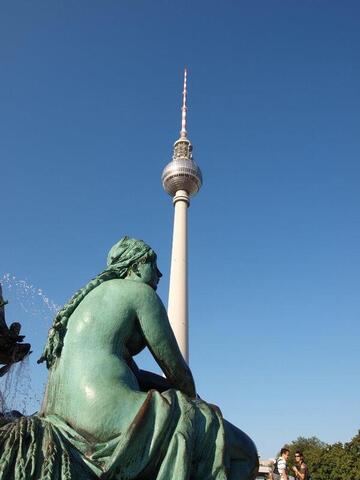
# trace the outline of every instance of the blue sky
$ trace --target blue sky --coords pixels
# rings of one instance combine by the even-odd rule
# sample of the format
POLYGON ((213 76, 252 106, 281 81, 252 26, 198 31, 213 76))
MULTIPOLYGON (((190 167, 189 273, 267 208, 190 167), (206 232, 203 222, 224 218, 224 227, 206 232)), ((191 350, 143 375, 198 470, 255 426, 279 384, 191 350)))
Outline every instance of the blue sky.
MULTIPOLYGON (((221 407, 225 417, 253 436, 262 457, 273 456, 284 443, 302 435, 315 435, 326 442, 347 441, 359 430, 359 409, 360 223, 359 218, 360 4, 355 1, 181 1, 123 1, 31 2, 14 0, 0 3, 0 133, 2 233, 0 243, 1 276, 8 273, 18 279, 4 285, 5 295, 11 302, 7 310, 8 321, 20 320, 34 351, 28 367, 32 381, 28 396, 40 398, 47 371, 36 363, 51 320, 38 295, 39 287, 55 304, 61 304, 104 267, 107 251, 124 234, 144 239, 156 250, 164 276, 158 292, 167 304, 173 209, 170 198, 162 190, 160 178, 179 133, 183 67, 189 68, 188 132, 204 177, 204 186, 190 207, 190 362, 201 397, 221 407), (21 279, 34 286, 28 292, 26 312, 20 307, 18 283, 21 279)), ((144 367, 155 368, 148 354, 138 360, 144 367)), ((37 408, 37 400, 31 400, 31 408, 37 408)))

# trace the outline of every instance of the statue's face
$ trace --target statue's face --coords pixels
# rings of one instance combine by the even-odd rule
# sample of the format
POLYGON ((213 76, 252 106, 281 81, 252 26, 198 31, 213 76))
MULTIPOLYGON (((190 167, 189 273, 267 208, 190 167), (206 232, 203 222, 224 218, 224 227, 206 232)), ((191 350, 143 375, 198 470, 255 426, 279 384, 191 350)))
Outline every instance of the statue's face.
POLYGON ((160 271, 158 270, 157 265, 156 259, 151 259, 146 263, 138 265, 138 271, 140 275, 142 281, 150 286, 155 290, 157 289, 157 286, 162 275, 160 271))

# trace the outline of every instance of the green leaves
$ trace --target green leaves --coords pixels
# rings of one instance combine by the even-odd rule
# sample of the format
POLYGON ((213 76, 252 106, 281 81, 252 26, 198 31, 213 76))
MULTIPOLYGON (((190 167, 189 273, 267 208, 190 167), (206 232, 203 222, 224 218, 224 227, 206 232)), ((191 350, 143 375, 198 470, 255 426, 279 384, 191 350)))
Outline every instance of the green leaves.
POLYGON ((343 444, 339 442, 331 445, 325 443, 321 441, 316 437, 306 438, 300 437, 287 446, 290 450, 289 468, 291 469, 294 464, 294 455, 296 450, 302 451, 305 462, 308 466, 309 472, 313 480, 360 480, 360 429, 358 434, 349 442, 343 444))

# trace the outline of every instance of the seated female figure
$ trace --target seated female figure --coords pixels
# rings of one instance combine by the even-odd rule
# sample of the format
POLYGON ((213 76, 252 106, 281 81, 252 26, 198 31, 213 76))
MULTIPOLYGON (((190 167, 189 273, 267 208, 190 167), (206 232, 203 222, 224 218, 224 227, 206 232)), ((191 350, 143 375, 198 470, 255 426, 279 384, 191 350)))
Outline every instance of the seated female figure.
MULTIPOLYGON (((19 441, 23 447, 22 460, 27 480, 37 478, 140 480, 223 480, 227 479, 246 480, 254 478, 257 468, 257 455, 255 446, 245 434, 224 420, 219 410, 197 398, 192 374, 181 354, 170 326, 165 308, 155 291, 161 275, 157 267, 155 254, 144 242, 124 237, 109 252, 107 268, 78 292, 58 314, 51 329, 41 361, 46 361, 49 372, 47 388, 40 414, 21 426, 23 431, 38 432, 26 448, 24 438, 19 434, 19 441), (140 371, 132 358, 147 346, 167 378, 140 371), (34 456, 37 447, 37 461, 29 462, 34 456)), ((0 452, 9 448, 0 433, 0 452)))

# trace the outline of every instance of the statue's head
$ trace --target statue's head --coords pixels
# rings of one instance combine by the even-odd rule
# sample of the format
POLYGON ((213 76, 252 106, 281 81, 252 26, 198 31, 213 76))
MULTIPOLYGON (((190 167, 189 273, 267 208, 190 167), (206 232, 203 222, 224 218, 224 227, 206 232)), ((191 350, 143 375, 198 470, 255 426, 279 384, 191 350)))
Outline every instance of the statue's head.
POLYGON ((61 354, 67 329, 68 321, 71 315, 86 295, 99 285, 105 281, 113 279, 129 279, 142 282, 147 284, 156 290, 159 279, 162 275, 157 266, 155 252, 146 244, 142 241, 125 236, 121 239, 110 249, 107 260, 107 268, 93 279, 84 287, 78 291, 58 313, 49 332, 47 342, 43 353, 38 362, 39 364, 45 360, 48 368, 52 367, 56 360, 61 354))
POLYGON ((136 281, 140 281, 149 285, 156 290, 159 280, 162 275, 157 266, 157 257, 155 253, 145 242, 125 236, 121 239, 110 249, 107 260, 107 270, 116 270, 119 274, 119 278, 128 278, 136 281))

